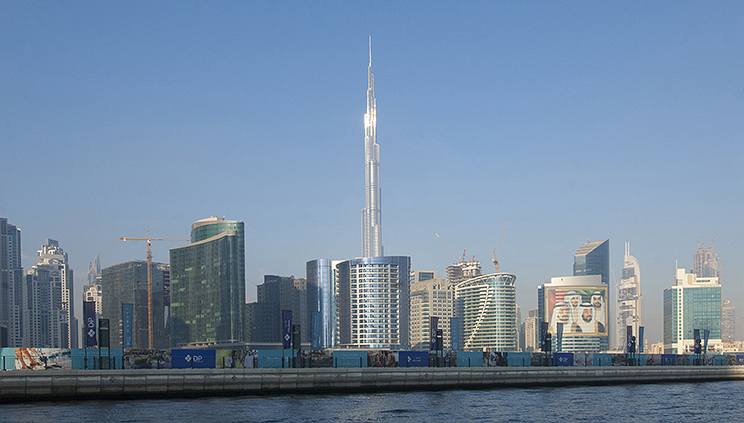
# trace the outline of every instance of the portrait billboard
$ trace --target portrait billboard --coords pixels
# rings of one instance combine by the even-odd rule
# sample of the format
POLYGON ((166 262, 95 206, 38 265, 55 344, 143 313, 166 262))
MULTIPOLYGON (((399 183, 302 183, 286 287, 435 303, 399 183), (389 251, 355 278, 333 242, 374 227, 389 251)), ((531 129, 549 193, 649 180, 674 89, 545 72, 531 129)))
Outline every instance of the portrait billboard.
POLYGON ((608 323, 607 286, 590 287, 582 286, 560 286, 558 287, 546 287, 545 292, 546 315, 545 319, 549 324, 549 332, 554 336, 558 336, 558 327, 562 325, 562 331, 561 336, 608 336, 608 323))

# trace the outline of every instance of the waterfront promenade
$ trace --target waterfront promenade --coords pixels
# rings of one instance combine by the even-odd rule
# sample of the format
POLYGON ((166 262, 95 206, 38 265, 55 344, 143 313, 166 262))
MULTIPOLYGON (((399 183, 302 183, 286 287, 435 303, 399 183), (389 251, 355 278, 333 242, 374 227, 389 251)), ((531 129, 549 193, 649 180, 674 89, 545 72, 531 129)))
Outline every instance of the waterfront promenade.
POLYGON ((744 367, 694 366, 661 367, 535 367, 513 368, 341 368, 291 369, 176 369, 13 371, 0 373, 0 402, 50 401, 68 399, 132 399, 155 398, 188 398, 210 396, 309 394, 464 389, 491 389, 495 388, 598 385, 679 382, 700 382, 744 379, 744 367))

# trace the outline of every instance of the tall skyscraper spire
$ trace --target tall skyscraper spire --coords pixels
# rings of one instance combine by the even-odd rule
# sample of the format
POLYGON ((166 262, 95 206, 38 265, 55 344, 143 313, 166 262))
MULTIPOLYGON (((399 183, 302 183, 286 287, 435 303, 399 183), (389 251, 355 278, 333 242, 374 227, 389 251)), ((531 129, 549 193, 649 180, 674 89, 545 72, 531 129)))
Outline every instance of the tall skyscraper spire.
POLYGON ((362 211, 362 257, 378 257, 383 255, 381 232, 381 193, 379 181, 379 147, 376 140, 376 101, 374 95, 374 77, 371 71, 371 35, 369 41, 369 55, 367 101, 367 107, 365 117, 365 207, 362 211))

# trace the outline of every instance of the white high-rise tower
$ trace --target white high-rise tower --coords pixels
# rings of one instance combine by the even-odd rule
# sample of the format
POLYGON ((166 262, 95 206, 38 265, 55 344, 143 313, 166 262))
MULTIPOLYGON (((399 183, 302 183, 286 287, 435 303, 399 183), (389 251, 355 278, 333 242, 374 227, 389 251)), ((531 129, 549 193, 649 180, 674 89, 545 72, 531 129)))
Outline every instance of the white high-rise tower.
MULTIPOLYGON (((622 277, 620 281, 617 285, 617 305, 616 312, 617 316, 616 335, 616 349, 620 350, 624 350, 626 345, 626 335, 628 326, 632 327, 633 335, 639 337, 639 327, 642 326, 642 298, 640 280, 640 268, 638 260, 630 254, 630 250, 629 243, 625 242, 624 266, 622 272, 622 277)), ((643 342, 639 338, 637 342, 643 342)))
POLYGON ((362 257, 378 257, 383 255, 381 231, 381 193, 379 181, 379 147, 376 140, 376 101, 374 95, 374 77, 371 71, 371 36, 369 46, 369 56, 367 102, 367 107, 364 119, 365 131, 365 207, 362 211, 362 257))

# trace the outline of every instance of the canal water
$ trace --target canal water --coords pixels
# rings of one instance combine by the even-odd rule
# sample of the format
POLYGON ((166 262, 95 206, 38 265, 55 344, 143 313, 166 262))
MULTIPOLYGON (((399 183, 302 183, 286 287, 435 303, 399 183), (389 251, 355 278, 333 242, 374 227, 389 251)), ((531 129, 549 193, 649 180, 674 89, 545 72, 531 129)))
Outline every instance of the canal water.
POLYGON ((461 390, 425 392, 334 395, 292 395, 261 397, 238 397, 179 400, 94 401, 49 402, 0 405, 0 421, 5 422, 165 422, 344 422, 385 422, 389 421, 432 422, 500 421, 519 422, 573 422, 620 421, 624 422, 743 421, 744 381, 681 384, 658 384, 521 389, 461 390))

